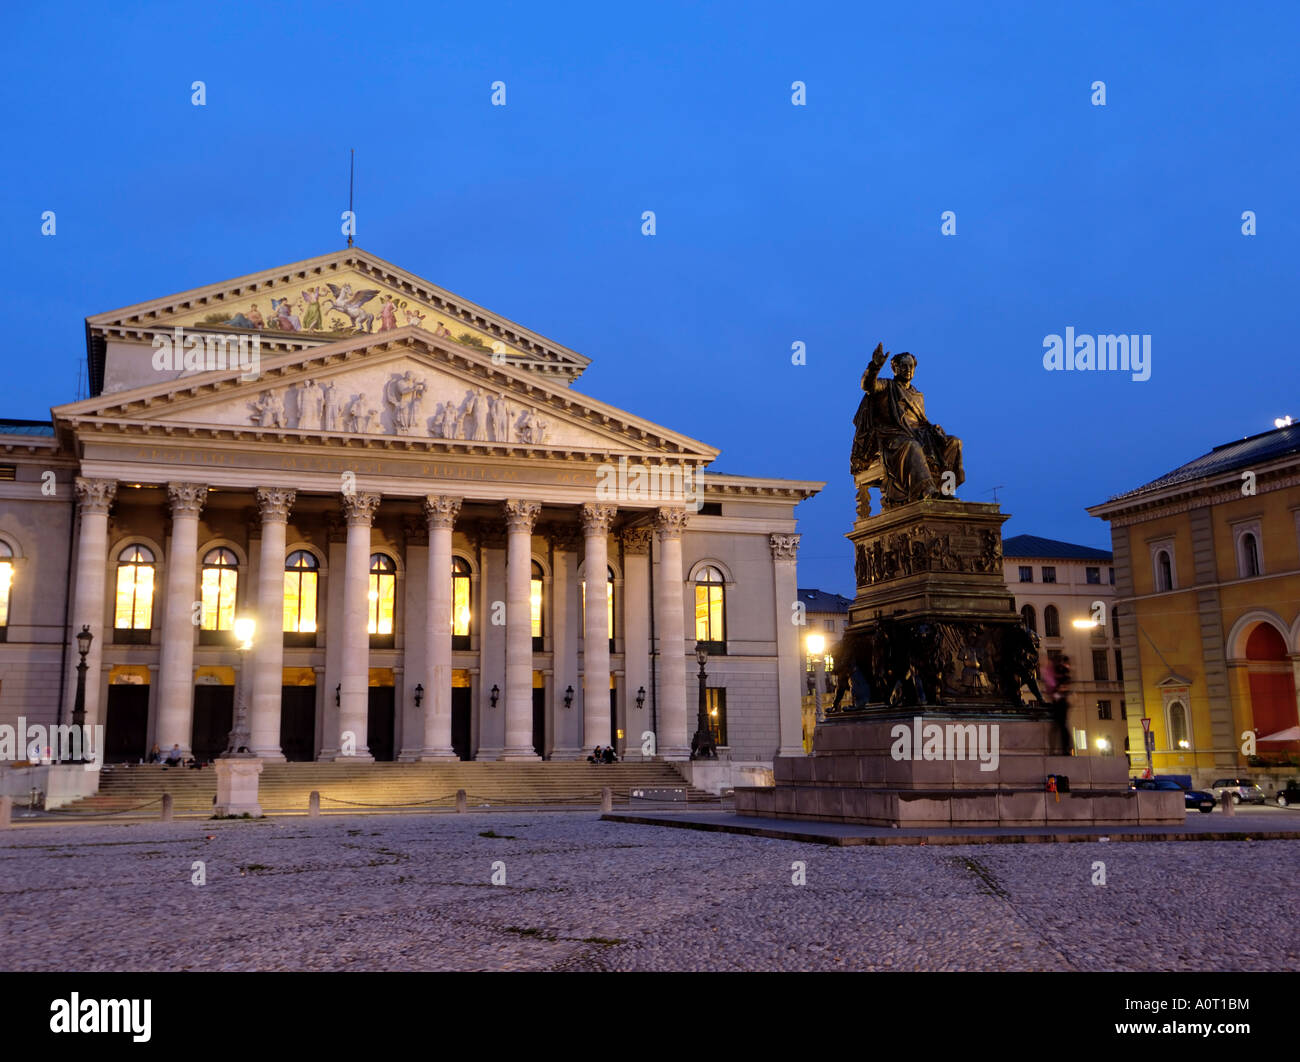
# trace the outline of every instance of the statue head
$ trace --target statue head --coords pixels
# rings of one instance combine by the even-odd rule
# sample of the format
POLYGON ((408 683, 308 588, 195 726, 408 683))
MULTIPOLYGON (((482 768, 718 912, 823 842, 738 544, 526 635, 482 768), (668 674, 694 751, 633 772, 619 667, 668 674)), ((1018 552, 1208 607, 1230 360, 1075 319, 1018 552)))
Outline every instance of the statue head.
POLYGON ((909 383, 914 374, 916 366, 916 358, 909 352, 904 351, 891 357, 891 368, 895 378, 904 383, 909 383))

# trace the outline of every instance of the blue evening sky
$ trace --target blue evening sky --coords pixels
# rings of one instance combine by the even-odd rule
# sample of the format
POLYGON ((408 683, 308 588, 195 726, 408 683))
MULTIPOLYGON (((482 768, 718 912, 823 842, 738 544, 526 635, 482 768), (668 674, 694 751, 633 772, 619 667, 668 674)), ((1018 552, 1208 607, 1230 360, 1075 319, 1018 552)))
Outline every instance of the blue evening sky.
POLYGON ((1298 4, 635 3, 307 4, 63 4, 11 8, 0 52, 7 222, 1 281, 12 310, 2 416, 38 418, 75 395, 87 315, 339 249, 349 148, 357 148, 357 245, 595 359, 577 389, 721 448, 717 471, 827 481, 824 493, 800 507, 800 584, 852 593, 848 456, 860 374, 875 344, 915 352, 931 418, 965 440, 968 500, 1001 500, 1007 529, 1109 547, 1108 528, 1083 508, 1146 481, 1222 442, 1271 429, 1274 416, 1300 413, 1296 387, 1297 67, 1298 4), (1071 326, 1080 333, 1148 333, 1154 338, 1151 378, 1044 371, 1043 338, 1071 326), (207 106, 192 107, 190 83, 206 81, 207 106), (957 236, 940 235, 941 212, 956 212, 957 236), (57 235, 40 235, 44 210, 57 211, 57 235), (793 81, 807 83, 807 106, 791 106, 793 81), (642 211, 656 211, 657 235, 641 235, 642 211), (1257 212, 1258 235, 1241 234, 1244 210, 1257 212), (506 107, 490 105, 495 80, 506 82, 506 107), (1090 104, 1093 81, 1105 81, 1107 105, 1090 104), (793 342, 806 343, 807 365, 791 365, 793 342))

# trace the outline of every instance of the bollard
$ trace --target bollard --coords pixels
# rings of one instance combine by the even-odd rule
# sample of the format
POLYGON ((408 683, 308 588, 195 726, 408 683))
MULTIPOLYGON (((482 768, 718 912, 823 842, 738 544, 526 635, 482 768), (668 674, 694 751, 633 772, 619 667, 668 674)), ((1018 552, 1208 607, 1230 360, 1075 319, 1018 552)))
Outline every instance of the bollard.
POLYGON ((1231 793, 1224 792, 1221 797, 1222 809, 1223 813, 1230 816, 1235 814, 1234 802, 1231 793))
POLYGON ((613 808, 612 795, 612 789, 608 786, 604 786, 601 791, 601 809, 602 813, 607 813, 612 812, 613 808))
POLYGON ((309 795, 308 813, 309 817, 319 817, 320 813, 320 795, 318 791, 311 791, 309 795))
POLYGON ((455 805, 457 813, 467 813, 467 795, 465 789, 459 789, 456 793, 456 801, 455 805))
POLYGON ((163 793, 161 800, 161 807, 160 818, 162 822, 169 822, 173 821, 173 796, 169 793, 163 793))
POLYGON ((12 798, 9 796, 0 796, 0 829, 5 829, 11 827, 12 823, 12 798))

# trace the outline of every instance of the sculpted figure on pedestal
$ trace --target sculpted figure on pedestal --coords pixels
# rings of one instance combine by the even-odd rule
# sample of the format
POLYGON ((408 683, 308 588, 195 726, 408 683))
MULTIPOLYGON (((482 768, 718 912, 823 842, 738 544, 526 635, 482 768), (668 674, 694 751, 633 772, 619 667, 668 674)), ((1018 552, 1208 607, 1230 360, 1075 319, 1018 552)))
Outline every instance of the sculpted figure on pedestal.
POLYGON ((907 351, 892 357, 893 379, 878 378, 887 356, 882 345, 878 345, 862 378, 863 397, 855 418, 855 436, 851 456, 851 473, 857 476, 879 459, 883 472, 882 494, 884 505, 895 505, 932 497, 945 496, 944 483, 952 484, 947 496, 964 482, 961 441, 927 419, 923 394, 911 385, 917 360, 907 351))

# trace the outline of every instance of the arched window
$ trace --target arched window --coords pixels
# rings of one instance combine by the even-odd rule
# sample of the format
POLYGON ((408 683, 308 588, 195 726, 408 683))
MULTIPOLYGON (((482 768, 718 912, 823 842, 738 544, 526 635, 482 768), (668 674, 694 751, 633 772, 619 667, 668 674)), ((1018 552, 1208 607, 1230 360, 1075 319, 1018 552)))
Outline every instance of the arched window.
POLYGON ((219 546, 209 551, 203 558, 201 577, 201 607, 200 632, 225 632, 233 630, 236 602, 238 559, 232 550, 219 546))
POLYGON ((1256 536, 1251 532, 1247 532, 1241 536, 1240 544, 1241 558, 1241 576, 1246 577, 1252 577, 1260 574, 1259 554, 1256 536))
POLYGON ((1171 560, 1169 551, 1162 549, 1157 551, 1155 559, 1156 567, 1155 578, 1157 592, 1165 592, 1173 589, 1173 577, 1171 560))
POLYGON ((394 631, 396 576, 396 565, 393 559, 381 552, 370 556, 368 610, 368 632, 390 645, 394 631))
POLYGON ((114 626, 119 631, 141 632, 138 636, 114 637, 120 640, 146 640, 152 624, 152 609, 155 578, 155 559, 153 553, 145 546, 133 545, 125 548, 118 557, 114 626))
POLYGON ((1170 747, 1174 749, 1188 749, 1190 745, 1186 706, 1180 701, 1174 701, 1169 704, 1170 747))
MULTIPOLYGON (((612 568, 607 568, 607 626, 609 634, 609 640, 611 651, 614 647, 615 631, 614 621, 615 617, 615 576, 612 568)), ((582 606, 585 616, 586 594, 586 585, 585 577, 582 586, 582 606)))
POLYGON ((313 553, 305 550, 298 550, 289 554, 285 566, 284 603, 284 615, 283 630, 287 633, 312 636, 309 644, 314 644, 314 635, 317 630, 319 562, 313 553))
POLYGON ((452 636, 454 649, 466 650, 470 649, 471 620, 472 616, 471 593, 471 569, 469 564, 464 558, 452 557, 452 636))
POLYGON ((1022 621, 1025 627, 1032 633, 1037 633, 1037 620, 1036 611, 1032 605, 1027 604, 1021 608, 1022 621))
POLYGON ((1051 638, 1056 638, 1060 637, 1060 628, 1059 613, 1055 605, 1049 605, 1045 607, 1043 614, 1044 630, 1044 636, 1051 638))
POLYGON ((695 583, 695 638, 697 642, 703 642, 710 653, 724 652, 726 639, 725 626, 725 591, 723 575, 716 566, 706 565, 697 572, 695 583))
POLYGON ((7 633, 10 605, 10 594, 14 572, 13 555, 12 548, 6 543, 0 540, 0 641, 7 640, 7 633))
POLYGON ((530 596, 531 630, 534 650, 540 651, 543 647, 544 571, 538 561, 533 561, 531 565, 530 596))
POLYGON ((1111 611, 1111 625, 1113 638, 1120 638, 1119 614, 1118 606, 1112 606, 1111 611))

